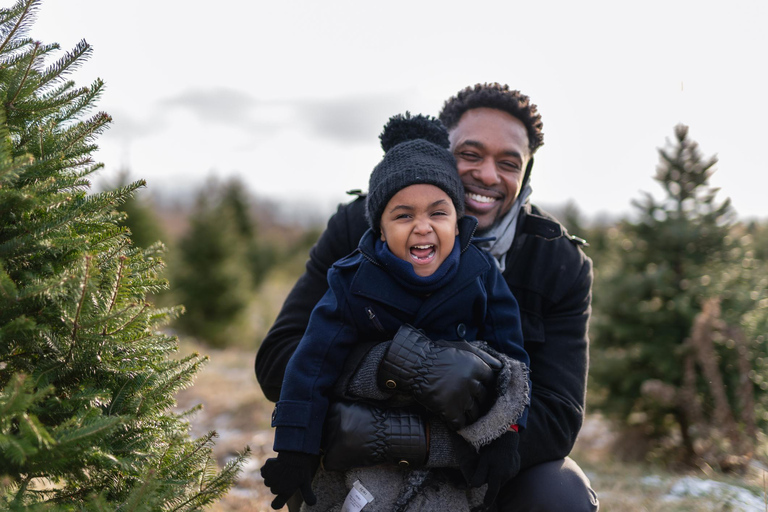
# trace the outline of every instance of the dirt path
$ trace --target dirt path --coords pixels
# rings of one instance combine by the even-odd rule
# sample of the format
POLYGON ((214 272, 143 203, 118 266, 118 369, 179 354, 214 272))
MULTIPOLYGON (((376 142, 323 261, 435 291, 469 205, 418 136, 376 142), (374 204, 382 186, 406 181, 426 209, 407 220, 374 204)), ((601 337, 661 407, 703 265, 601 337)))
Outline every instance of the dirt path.
POLYGON ((265 399, 258 386, 253 370, 253 359, 256 353, 229 350, 223 351, 203 349, 199 352, 209 355, 210 361, 197 377, 194 386, 179 393, 177 397, 179 409, 185 410, 202 403, 203 409, 192 418, 192 434, 197 437, 215 429, 219 435, 214 450, 218 463, 222 466, 245 447, 250 446, 253 454, 246 464, 237 484, 211 511, 272 511, 269 505, 273 497, 263 483, 258 470, 266 459, 274 454, 272 450, 273 434, 269 424, 273 405, 265 399))

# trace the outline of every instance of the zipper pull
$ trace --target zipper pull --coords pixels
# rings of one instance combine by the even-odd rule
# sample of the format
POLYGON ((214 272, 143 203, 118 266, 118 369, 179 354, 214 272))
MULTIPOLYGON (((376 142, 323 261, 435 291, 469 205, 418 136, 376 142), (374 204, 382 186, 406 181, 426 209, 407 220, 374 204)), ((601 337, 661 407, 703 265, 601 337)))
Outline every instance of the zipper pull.
POLYGON ((383 332, 384 332, 384 328, 371 307, 367 306, 365 310, 369 318, 372 322, 378 331, 383 332))

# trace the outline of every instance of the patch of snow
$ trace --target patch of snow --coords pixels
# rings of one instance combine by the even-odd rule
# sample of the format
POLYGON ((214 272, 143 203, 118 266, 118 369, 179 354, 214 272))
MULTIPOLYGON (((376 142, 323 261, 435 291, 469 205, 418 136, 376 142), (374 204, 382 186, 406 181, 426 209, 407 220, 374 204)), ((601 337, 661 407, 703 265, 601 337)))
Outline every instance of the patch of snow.
POLYGON ((665 501, 673 501, 685 496, 702 497, 709 497, 717 499, 720 503, 729 505, 734 512, 754 512, 765 508, 764 499, 755 495, 746 489, 716 481, 699 479, 692 477, 685 477, 676 482, 665 497, 665 501))
POLYGON ((658 487, 662 486, 664 484, 664 480, 660 476, 656 475, 650 475, 642 478, 641 481, 642 484, 647 486, 658 487))

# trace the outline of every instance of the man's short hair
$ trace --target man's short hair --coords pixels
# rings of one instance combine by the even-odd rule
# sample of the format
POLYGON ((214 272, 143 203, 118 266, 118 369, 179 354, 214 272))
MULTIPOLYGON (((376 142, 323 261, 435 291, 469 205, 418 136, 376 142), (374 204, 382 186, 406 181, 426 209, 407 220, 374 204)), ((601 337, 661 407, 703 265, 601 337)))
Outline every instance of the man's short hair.
POLYGON ((486 83, 467 87, 446 101, 439 115, 439 119, 449 131, 453 129, 466 111, 477 108, 490 108, 500 110, 508 113, 521 121, 526 128, 529 142, 529 148, 531 155, 543 144, 542 121, 535 104, 531 103, 529 97, 516 90, 511 90, 508 85, 502 85, 498 83, 486 83))

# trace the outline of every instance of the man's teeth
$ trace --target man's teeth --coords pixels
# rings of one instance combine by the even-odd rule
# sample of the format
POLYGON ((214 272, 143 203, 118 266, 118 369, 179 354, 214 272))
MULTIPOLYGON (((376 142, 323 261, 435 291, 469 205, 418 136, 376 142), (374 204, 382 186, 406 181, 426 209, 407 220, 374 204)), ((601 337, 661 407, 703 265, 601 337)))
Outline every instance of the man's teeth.
POLYGON ((491 203, 496 201, 496 198, 491 197, 477 194, 475 193, 467 193, 466 195, 471 199, 477 202, 484 203, 491 203))

